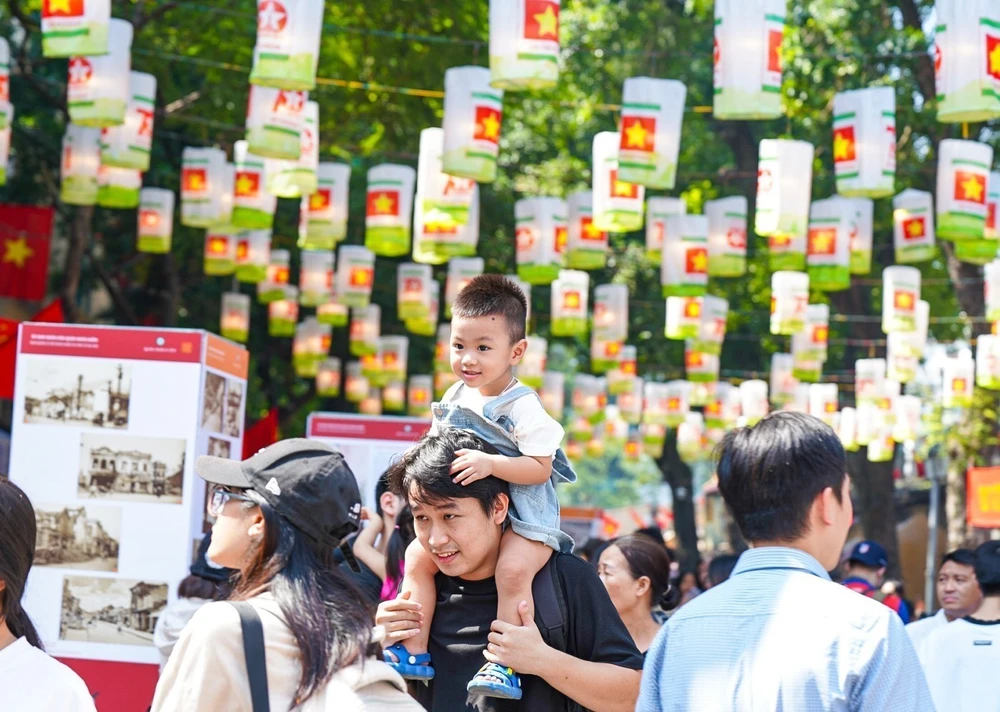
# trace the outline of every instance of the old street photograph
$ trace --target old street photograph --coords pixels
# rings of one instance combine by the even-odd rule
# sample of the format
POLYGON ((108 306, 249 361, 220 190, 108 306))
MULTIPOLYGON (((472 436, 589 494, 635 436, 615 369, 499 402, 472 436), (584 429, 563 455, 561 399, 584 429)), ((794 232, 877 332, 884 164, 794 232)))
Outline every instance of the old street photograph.
POLYGON ((208 441, 207 454, 211 456, 223 458, 230 458, 231 450, 231 445, 229 441, 219 438, 209 436, 208 441))
POLYGON ((186 443, 185 439, 102 434, 103 433, 81 433, 80 454, 80 468, 78 478, 78 495, 81 499, 100 498, 137 502, 178 503, 182 502, 186 443))
POLYGON ((37 532, 34 565, 111 572, 118 571, 118 561, 121 520, 121 507, 86 504, 77 505, 38 504, 35 508, 37 532))
POLYGON ((202 396, 202 417, 201 424, 204 429, 221 434, 223 430, 223 416, 226 393, 226 379, 219 375, 206 371, 204 388, 202 396))
POLYGON ((75 576, 66 576, 63 585, 59 639, 70 641, 135 645, 152 645, 153 632, 157 621, 167 602, 168 588, 166 583, 150 582, 132 579, 121 579, 75 576))
POLYGON ((131 384, 131 366, 111 360, 78 358, 61 359, 33 359, 26 362, 24 385, 24 422, 28 424, 57 424, 124 429, 128 427, 131 384))
POLYGON ((225 434, 231 437, 238 438, 241 432, 243 412, 242 404, 243 398, 244 384, 236 379, 227 379, 227 388, 225 418, 225 434))

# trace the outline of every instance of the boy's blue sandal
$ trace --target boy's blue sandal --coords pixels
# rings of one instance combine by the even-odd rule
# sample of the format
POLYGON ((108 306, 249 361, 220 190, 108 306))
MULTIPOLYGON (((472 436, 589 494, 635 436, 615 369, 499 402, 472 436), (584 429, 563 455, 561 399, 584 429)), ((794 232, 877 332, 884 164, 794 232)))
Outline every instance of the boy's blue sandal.
POLYGON ((431 657, 429 653, 416 655, 408 652, 402 642, 393 645, 383 651, 383 660, 399 673, 404 679, 425 681, 435 678, 435 669, 430 665, 431 657))
POLYGON ((488 661, 478 672, 466 687, 469 693, 485 696, 506 699, 519 700, 522 696, 521 684, 518 674, 511 669, 488 661))

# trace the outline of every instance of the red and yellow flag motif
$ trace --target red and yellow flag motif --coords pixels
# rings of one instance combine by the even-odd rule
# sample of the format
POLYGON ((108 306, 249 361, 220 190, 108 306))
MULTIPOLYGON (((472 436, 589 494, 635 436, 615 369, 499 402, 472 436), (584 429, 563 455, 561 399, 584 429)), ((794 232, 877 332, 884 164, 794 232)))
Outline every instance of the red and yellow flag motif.
POLYGON ((225 236, 213 236, 208 239, 207 248, 207 252, 211 255, 224 255, 227 253, 229 245, 229 239, 225 236))
POLYGON ((970 171, 957 170, 955 174, 955 199, 981 204, 985 204, 986 200, 986 177, 970 171))
POLYGON ((618 180, 618 170, 613 168, 610 172, 610 193, 611 197, 617 197, 634 199, 638 197, 638 185, 618 180))
POLYGON ((563 308, 566 309, 576 310, 580 308, 581 304, 581 295, 579 291, 573 290, 564 292, 563 297, 563 308))
POLYGON ((567 226, 561 225, 556 227, 555 232, 555 251, 560 254, 564 252, 568 241, 568 230, 567 226))
POLYGON ((656 124, 656 117, 623 116, 621 124, 622 128, 620 135, 620 149, 647 152, 654 152, 656 124))
POLYGON ((666 408, 668 412, 672 412, 679 411, 681 407, 681 401, 679 397, 674 396, 667 399, 666 408))
POLYGON ((349 276, 349 285, 352 287, 368 287, 372 285, 373 281, 373 268, 367 267, 352 267, 349 276))
POLYGON ((256 171, 237 171, 234 184, 234 195, 238 197, 251 198, 255 197, 259 194, 260 188, 260 173, 256 171))
POLYGON ((893 304, 896 309, 905 310, 912 310, 915 308, 916 300, 914 293, 907 290, 895 290, 893 304))
POLYGON ((952 381, 952 389, 953 393, 964 393, 967 387, 967 383, 966 379, 962 378, 954 378, 952 381))
POLYGON ((160 216, 158 211, 150 209, 144 209, 139 211, 139 225, 145 230, 155 229, 160 224, 160 216))
POLYGON ((527 227, 518 227, 515 232, 516 249, 519 251, 524 252, 530 251, 534 245, 534 235, 532 230, 527 227))
POLYGON ((603 242, 606 238, 606 234, 594 226, 591 216, 582 216, 580 220, 581 240, 587 241, 603 242))
POLYGON ((769 30, 768 35, 768 71, 781 73, 782 69, 782 56, 783 34, 781 30, 769 30))
POLYGON ((621 372, 623 374, 631 376, 636 375, 637 371, 637 365, 636 361, 632 360, 620 362, 619 369, 621 372))
POLYGON ((853 125, 837 128, 834 132, 833 151, 835 164, 843 162, 850 162, 856 160, 856 151, 855 130, 853 125))
POLYGON ((559 35, 559 17, 560 5, 549 0, 525 0, 524 9, 524 37, 528 39, 558 41, 559 35))
POLYGON ((986 42, 987 68, 989 75, 995 79, 1000 79, 1000 38, 991 34, 987 34, 985 38, 986 42))
POLYGON ((207 171, 203 168, 184 168, 182 172, 182 189, 186 191, 196 192, 200 192, 207 189, 207 171))
POLYGON ((704 363, 703 355, 701 352, 693 351, 685 351, 685 364, 688 369, 703 367, 704 363))
POLYGON ((310 212, 318 212, 323 211, 329 208, 331 204, 331 190, 328 188, 320 188, 310 196, 308 205, 310 212))
POLYGON ((787 234, 777 234, 769 236, 768 240, 769 248, 770 250, 787 248, 792 244, 792 237, 787 234))
POLYGON ((249 240, 240 240, 237 245, 237 260, 246 260, 249 256, 250 248, 250 244, 249 240))
POLYGON ((828 228, 819 228, 815 229, 810 229, 808 235, 808 254, 820 256, 827 255, 834 255, 836 251, 836 230, 828 228))
POLYGON ((475 109, 475 116, 474 139, 487 141, 497 145, 499 140, 502 117, 501 111, 495 108, 487 106, 477 106, 475 109))
POLYGON ((687 274, 705 274, 707 271, 707 265, 708 261, 707 248, 703 247, 695 247, 687 250, 686 255, 685 270, 687 274))
POLYGON ((916 217, 907 218, 902 221, 902 226, 904 241, 921 239, 925 237, 926 233, 926 216, 914 216, 916 217))
POLYGON ((399 190, 374 190, 367 193, 366 215, 370 217, 379 216, 399 216, 399 190))
POLYGON ((604 356, 610 358, 615 358, 621 353, 622 343, 617 341, 605 342, 604 351, 604 356))
POLYGON ((692 319, 701 317, 701 300, 697 298, 690 298, 685 301, 683 312, 683 317, 692 319))
POLYGON ((812 340, 814 344, 824 344, 828 342, 829 327, 825 325, 818 325, 813 329, 812 340))
POLYGON ((42 11, 43 17, 81 17, 84 13, 84 0, 44 0, 42 11))

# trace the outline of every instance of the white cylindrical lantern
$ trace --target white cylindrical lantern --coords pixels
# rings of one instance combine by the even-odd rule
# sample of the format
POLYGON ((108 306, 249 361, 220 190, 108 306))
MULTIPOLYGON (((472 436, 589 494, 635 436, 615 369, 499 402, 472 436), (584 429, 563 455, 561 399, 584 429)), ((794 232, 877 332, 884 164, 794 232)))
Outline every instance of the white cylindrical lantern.
POLYGON ((301 135, 304 123, 306 103, 308 99, 308 92, 251 85, 246 120, 246 139, 250 152, 262 157, 298 161, 301 153, 301 135))
POLYGON ((400 320, 425 319, 430 316, 431 286, 433 279, 433 271, 429 265, 421 265, 413 263, 400 263, 397 268, 397 313, 400 320))
POLYGON ((718 382, 715 393, 706 406, 704 412, 707 427, 715 429, 728 429, 735 425, 740 414, 741 400, 740 389, 727 382, 718 382))
POLYGON ((354 245, 341 245, 339 249, 339 257, 337 265, 335 292, 337 300, 342 304, 354 308, 360 308, 368 305, 370 301, 374 278, 375 255, 365 247, 354 245))
POLYGON ((728 301, 720 297, 705 295, 701 300, 701 314, 699 331, 697 336, 692 338, 691 347, 693 351, 702 352, 717 356, 721 354, 722 345, 725 338, 728 313, 728 301))
POLYGON ((472 257, 470 258, 454 258, 449 261, 445 292, 445 315, 450 319, 452 304, 460 291, 473 279, 483 273, 485 269, 485 262, 483 258, 472 257))
POLYGON ((600 230, 593 224, 592 201, 592 193, 588 191, 572 193, 567 199, 568 215, 568 240, 564 256, 566 266, 572 269, 594 270, 602 268, 606 265, 608 249, 608 234, 600 230))
POLYGON ((410 250, 411 222, 416 171, 412 167, 394 164, 383 164, 371 168, 367 175, 366 221, 365 246, 377 255, 391 257, 404 255, 410 250))
POLYGON ((809 296, 809 275, 801 272, 778 271, 772 274, 771 287, 770 330, 772 334, 790 335, 800 331, 804 328, 809 296))
POLYGON ((381 333, 381 308, 376 304, 371 304, 364 307, 356 308, 352 310, 349 332, 349 343, 350 353, 355 356, 366 356, 377 352, 378 340, 381 333))
MULTIPOLYGON (((718 381, 720 365, 719 355, 717 355, 695 350, 693 346, 695 342, 689 340, 685 345, 684 363, 687 380, 697 384, 718 381)), ((698 405, 692 401, 691 405, 698 405)))
POLYGON ((833 110, 833 154, 837 192, 846 196, 882 197, 893 194, 896 161, 895 108, 895 89, 891 86, 881 86, 836 93, 834 97, 833 110))
POLYGON ((770 265, 773 270, 797 270, 804 268, 806 241, 811 195, 812 167, 814 148, 812 144, 802 141, 779 139, 765 139, 760 142, 755 222, 755 230, 759 235, 769 237, 770 265))
POLYGON ((225 276, 234 274, 239 230, 231 229, 223 229, 210 229, 206 231, 204 253, 204 274, 211 276, 225 276))
POLYGON ((235 275, 239 281, 249 283, 257 283, 265 279, 267 275, 267 268, 270 261, 271 232, 266 230, 257 231, 243 231, 239 234, 237 242, 235 275))
POLYGON ((149 170, 153 134, 156 88, 156 79, 153 75, 132 71, 129 75, 127 108, 123 124, 102 129, 101 146, 101 161, 103 165, 142 171, 149 170))
POLYGON ((642 418, 644 423, 666 426, 667 422, 667 403, 669 395, 669 390, 666 383, 652 382, 645 382, 643 395, 644 403, 642 418))
POLYGON ((708 281, 708 219, 701 215, 678 215, 666 219, 667 226, 662 248, 661 275, 662 295, 666 297, 677 296, 699 296, 704 294, 708 281))
POLYGON ((325 251, 301 251, 299 283, 300 295, 300 302, 303 306, 316 307, 327 302, 333 294, 335 256, 333 252, 325 251))
POLYGON ((283 289, 284 293, 283 298, 272 302, 268 304, 268 333, 270 337, 290 338, 294 337, 299 314, 298 289, 291 285, 284 285, 283 289))
POLYGON ((236 141, 234 145, 234 159, 235 173, 231 223, 237 227, 252 229, 270 229, 273 224, 274 215, 278 199, 266 190, 267 170, 267 163, 263 157, 250 153, 247 141, 236 141))
POLYGON ((368 397, 371 389, 368 379, 362 375, 361 366, 360 362, 354 361, 347 364, 346 372, 344 382, 345 397, 349 402, 358 403, 368 397))
POLYGON ((932 197, 929 192, 912 189, 906 189, 893 198, 893 237, 895 256, 895 262, 903 264, 931 260, 936 254, 934 221, 932 197))
POLYGON ((1000 27, 1000 7, 990 0, 936 0, 935 65, 935 86, 937 98, 937 118, 939 122, 951 123, 987 121, 1000 115, 1000 97, 996 91, 1000 78, 1000 58, 993 54, 997 43, 996 27, 1000 27))
POLYGON ((683 340, 697 338, 701 331, 703 297, 668 297, 666 301, 666 315, 665 334, 666 338, 674 340, 683 340))
POLYGON ((434 394, 433 389, 433 377, 429 375, 411 375, 407 384, 407 412, 410 416, 428 419, 432 418, 431 409, 434 394))
POLYGON ((850 236, 850 274, 855 275, 868 275, 871 270, 871 262, 874 237, 874 204, 871 198, 851 198, 856 210, 855 219, 850 236))
POLYGON ((341 390, 341 362, 339 358, 332 357, 326 359, 319 364, 315 382, 317 395, 321 397, 330 398, 339 397, 341 390))
POLYGON ((936 198, 937 237, 950 240, 981 240, 984 236, 986 213, 986 202, 994 150, 988 144, 972 141, 953 139, 943 139, 938 146, 938 162, 936 198))
POLYGON ((443 155, 443 171, 450 175, 471 179, 481 183, 489 183, 495 180, 502 120, 503 90, 490 87, 490 70, 476 66, 463 66, 447 68, 444 79, 445 91, 443 121, 444 136, 443 155))
POLYGON ((675 428, 683 422, 690 411, 690 403, 689 398, 692 384, 685 380, 674 380, 666 383, 664 391, 665 395, 665 420, 664 424, 668 427, 675 428))
POLYGON ((300 155, 297 161, 274 161, 267 173, 267 190, 275 196, 283 198, 297 198, 311 195, 316 192, 318 186, 317 171, 319 160, 319 107, 317 102, 306 101, 300 141, 300 155))
POLYGON ((786 0, 715 0, 714 54, 714 89, 713 116, 721 120, 749 120, 774 118, 781 115, 782 48, 786 0))
POLYGON ((225 152, 216 148, 206 148, 184 147, 182 154, 181 191, 181 224, 191 227, 212 227, 222 222, 223 214, 224 193, 228 187, 232 193, 232 185, 227 184, 227 165, 225 152))
POLYGON ((894 422, 892 434, 893 440, 897 442, 911 442, 917 439, 921 413, 921 402, 919 397, 910 395, 903 395, 896 399, 894 411, 894 422))
POLYGON ((794 365, 793 355, 788 353, 773 353, 771 359, 770 382, 770 395, 771 401, 775 406, 780 407, 789 404, 794 400, 799 384, 793 373, 794 365))
POLYGON ((1000 240, 1000 223, 998 219, 997 213, 1000 206, 1000 172, 992 171, 989 176, 988 186, 986 219, 984 229, 984 238, 990 240, 1000 240))
POLYGON ((454 256, 474 255, 479 225, 469 225, 474 212, 473 204, 478 210, 478 185, 471 179, 445 174, 442 169, 442 157, 444 134, 442 129, 434 127, 422 130, 420 134, 415 206, 413 220, 414 244, 413 249, 414 261, 430 264, 440 264, 454 256))
POLYGON ((440 310, 440 297, 441 291, 439 282, 433 280, 429 283, 428 304, 428 308, 425 316, 421 318, 404 320, 404 324, 408 332, 414 334, 423 336, 432 337, 436 334, 440 310))
POLYGON ((550 416, 557 420, 562 420, 565 407, 565 373, 556 371, 544 371, 543 379, 539 394, 543 407, 550 416))
POLYGON ((855 362, 855 393, 856 401, 859 406, 867 404, 876 404, 883 394, 886 380, 887 365, 885 359, 877 358, 873 359, 860 359, 855 362))
POLYGON ((139 195, 142 185, 142 172, 135 170, 109 167, 102 164, 98 170, 98 183, 97 204, 102 207, 127 209, 136 207, 139 202, 139 195))
POLYGON ((857 432, 857 412, 856 408, 846 407, 840 410, 839 422, 836 429, 837 434, 845 450, 850 451, 858 451, 857 432))
POLYGON ((659 266, 662 262, 662 250, 667 230, 668 221, 671 216, 685 215, 687 210, 685 201, 680 198, 653 196, 646 201, 646 227, 645 231, 646 245, 646 255, 649 260, 659 266))
POLYGON ((915 334, 895 332, 887 335, 887 350, 886 354, 887 372, 887 378, 902 383, 907 383, 915 379, 919 360, 919 354, 915 354, 911 343, 915 334))
POLYGON ((645 388, 643 379, 639 378, 634 378, 631 382, 628 390, 618 394, 617 403, 621 415, 629 424, 636 425, 642 420, 645 388))
POLYGON ((892 424, 887 419, 883 419, 881 423, 873 429, 870 439, 867 446, 867 459, 871 462, 888 462, 893 459, 895 443, 892 436, 893 430, 892 424))
POLYGON ((943 396, 942 403, 945 408, 970 408, 972 404, 975 369, 975 364, 972 358, 967 357, 948 358, 944 361, 943 372, 943 396))
POLYGON ((290 251, 281 249, 272 249, 269 256, 265 279, 257 283, 258 302, 263 304, 283 299, 285 294, 284 286, 289 284, 290 278, 290 251))
MULTIPOLYGON (((111 19, 108 25, 107 54, 91 56, 73 56, 69 62, 67 86, 67 105, 70 121, 79 125, 97 127, 117 126, 124 123, 129 96, 129 75, 131 67, 131 48, 133 36, 133 25, 127 20, 111 19)), ((73 2, 80 0, 67 0, 73 2)))
POLYGON ((828 348, 829 320, 829 306, 825 304, 808 305, 806 310, 805 325, 803 330, 792 335, 793 374, 801 381, 814 382, 818 381, 821 375, 823 363, 827 360, 828 348))
POLYGON ((586 272, 571 270, 562 270, 552 285, 552 298, 551 309, 552 313, 551 332, 553 336, 574 336, 586 333, 588 326, 589 276, 586 272))
POLYGON ((247 343, 250 325, 251 301, 249 295, 236 292, 227 292, 222 295, 221 307, 220 332, 222 337, 241 343, 247 343))
POLYGON ((137 252, 165 254, 170 251, 171 246, 175 197, 173 191, 164 189, 147 187, 141 188, 138 213, 137 242, 137 252))
POLYGON ((105 55, 109 49, 110 0, 47 0, 41 4, 42 51, 44 56, 50 58, 80 55, 105 55))
POLYGON ((890 266, 883 270, 883 288, 882 328, 885 333, 897 332, 913 332, 916 328, 916 316, 917 304, 920 299, 921 274, 917 268, 905 266, 890 266))
POLYGON ((326 302, 319 304, 316 308, 316 317, 320 323, 328 324, 335 328, 346 327, 349 321, 349 308, 336 301, 335 297, 330 297, 326 302))
POLYGON ((592 222, 599 230, 614 232, 627 232, 640 229, 643 223, 643 204, 645 187, 626 182, 619 177, 618 172, 620 135, 616 132, 600 132, 593 138, 592 155, 592 222))
POLYGON ((292 347, 292 359, 293 367, 297 376, 307 378, 315 378, 318 374, 319 364, 327 357, 330 343, 331 326, 321 324, 312 316, 297 325, 292 347))
POLYGON ((382 367, 389 381, 405 381, 408 368, 408 358, 409 338, 405 336, 381 336, 379 346, 382 358, 382 367))
POLYGON ((705 427, 703 416, 699 413, 689 413, 682 423, 678 425, 677 434, 677 449, 679 458, 688 465, 703 459, 706 454, 705 427))
POLYGON ((821 420, 832 427, 834 423, 834 418, 838 411, 838 389, 837 384, 810 384, 809 389, 809 414, 821 420))
MULTIPOLYGON (((637 374, 637 347, 630 345, 623 345, 618 352, 617 359, 613 364, 608 373, 609 393, 617 396, 630 391, 637 374)), ((606 360, 611 362, 613 358, 609 355, 606 360)), ((618 342, 604 342, 608 344, 618 342)))
POLYGON ((346 237, 348 216, 348 194, 351 172, 350 165, 339 163, 319 163, 316 170, 317 182, 316 191, 308 196, 303 196, 300 211, 300 216, 298 246, 303 249, 333 249, 337 243, 346 237))
POLYGON ((753 425, 768 414, 769 410, 768 397, 768 385, 765 381, 754 379, 742 382, 739 386, 741 412, 746 421, 747 425, 753 425))
POLYGON ((567 207, 565 201, 551 197, 537 197, 518 200, 514 204, 517 269, 518 277, 531 285, 543 285, 550 284, 558 277, 561 267, 561 257, 557 247, 557 234, 566 228, 567 207))
POLYGON ((647 77, 625 78, 622 95, 618 173, 620 180, 656 189, 673 190, 675 183, 686 94, 686 86, 680 81, 647 77))
POLYGON ((307 90, 314 88, 323 22, 324 0, 259 0, 257 7, 257 34, 250 80, 251 84, 282 89, 307 90))
POLYGON ((527 339, 528 345, 521 362, 516 368, 516 376, 524 385, 537 390, 543 384, 543 375, 546 369, 548 343, 546 339, 536 336, 529 336, 527 339))
POLYGON ((623 284, 604 284, 596 287, 594 292, 593 331, 591 354, 591 369, 596 373, 604 373, 615 367, 618 363, 623 345, 628 333, 628 287, 623 284))
POLYGON ((100 163, 100 129, 85 127, 69 123, 63 138, 62 146, 60 200, 64 203, 74 205, 95 205, 98 195, 98 175, 100 163))
POLYGON ((489 0, 489 39, 490 83, 492 87, 512 91, 519 91, 531 89, 546 89, 554 86, 558 80, 559 62, 559 28, 560 0, 489 0))
POLYGON ((603 429, 604 440, 608 445, 619 448, 623 448, 625 446, 629 431, 629 425, 621 416, 617 407, 609 404, 606 409, 606 418, 603 429))
POLYGON ((1000 390, 1000 336, 989 334, 977 336, 976 351, 976 386, 992 390, 1000 390))
POLYGON ((450 324, 441 324, 437 329, 434 357, 434 373, 452 373, 450 362, 451 354, 451 329, 450 324))
POLYGON ((602 379, 587 374, 577 373, 574 379, 572 398, 572 407, 576 416, 586 419, 591 425, 601 421, 604 416, 602 398, 604 391, 604 384, 602 379))
MULTIPOLYGON (((742 276, 746 269, 747 233, 747 200, 745 196, 734 196, 705 202, 704 211, 708 221, 708 275, 718 277, 735 277, 742 276)), ((653 197, 646 202, 652 203, 653 197)))
POLYGON ((812 288, 824 291, 839 291, 850 287, 850 235, 855 226, 856 209, 852 199, 834 197, 824 200, 814 201, 811 208, 809 226, 807 252, 807 270, 812 288))

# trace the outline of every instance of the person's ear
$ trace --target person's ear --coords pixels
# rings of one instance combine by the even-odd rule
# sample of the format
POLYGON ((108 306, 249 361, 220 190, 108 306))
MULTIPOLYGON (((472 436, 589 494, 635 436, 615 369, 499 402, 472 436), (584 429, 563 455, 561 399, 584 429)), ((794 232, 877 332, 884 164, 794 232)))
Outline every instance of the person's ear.
POLYGON ((528 344, 527 339, 522 339, 513 344, 511 355, 511 365, 518 365, 523 358, 526 352, 528 344))
POLYGON ((635 580, 634 591, 637 598, 641 597, 647 593, 650 590, 651 584, 650 578, 646 576, 642 576, 635 580))
POLYGON ((831 526, 836 523, 836 518, 838 510, 841 505, 837 495, 832 488, 826 487, 817 497, 813 505, 814 517, 827 526, 831 526))
POLYGON ((394 519, 398 513, 398 498, 391 492, 382 492, 379 500, 381 509, 384 514, 394 519))
POLYGON ((493 504, 493 512, 491 518, 494 524, 501 524, 506 520, 509 507, 509 499, 508 495, 504 493, 499 493, 493 504))
POLYGON ((248 536, 254 540, 259 540, 263 538, 265 529, 265 524, 264 517, 259 507, 254 509, 249 519, 248 536))

